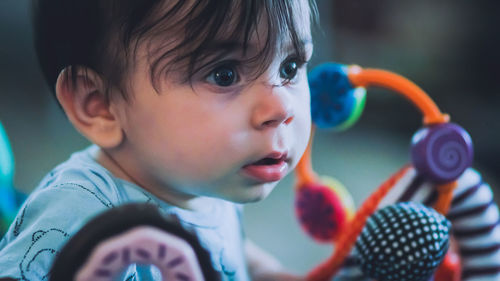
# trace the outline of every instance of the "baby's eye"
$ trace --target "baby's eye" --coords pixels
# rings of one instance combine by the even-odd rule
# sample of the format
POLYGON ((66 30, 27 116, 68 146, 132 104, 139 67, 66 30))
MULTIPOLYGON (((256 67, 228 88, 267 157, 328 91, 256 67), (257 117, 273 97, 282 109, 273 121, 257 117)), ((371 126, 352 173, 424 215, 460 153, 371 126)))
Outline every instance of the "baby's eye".
POLYGON ((300 63, 297 59, 293 58, 285 60, 280 67, 280 78, 284 79, 287 81, 294 80, 292 79, 296 76, 299 66, 300 68, 300 63))
POLYGON ((237 73, 234 67, 226 65, 224 65, 216 68, 208 75, 207 80, 208 82, 222 87, 226 87, 230 86, 236 82, 238 78, 237 73))

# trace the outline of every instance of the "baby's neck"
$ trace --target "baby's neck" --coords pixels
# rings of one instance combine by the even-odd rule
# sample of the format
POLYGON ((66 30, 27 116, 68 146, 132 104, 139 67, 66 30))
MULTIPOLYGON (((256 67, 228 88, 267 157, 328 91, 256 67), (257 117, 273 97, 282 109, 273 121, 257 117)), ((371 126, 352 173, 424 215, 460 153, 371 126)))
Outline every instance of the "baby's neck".
POLYGON ((92 155, 95 161, 105 168, 110 172, 116 177, 133 183, 135 184, 136 183, 134 179, 130 176, 110 157, 108 153, 106 153, 102 148, 98 148, 100 149, 94 151, 92 155))
POLYGON ((159 189, 149 188, 142 184, 127 173, 109 154, 100 148, 92 154, 95 161, 108 170, 113 176, 132 183, 146 190, 162 200, 170 204, 184 209, 196 211, 201 211, 208 210, 212 206, 212 202, 218 199, 200 196, 194 196, 177 192, 171 190, 167 191, 163 189, 159 189), (160 190, 164 192, 156 191, 160 190))

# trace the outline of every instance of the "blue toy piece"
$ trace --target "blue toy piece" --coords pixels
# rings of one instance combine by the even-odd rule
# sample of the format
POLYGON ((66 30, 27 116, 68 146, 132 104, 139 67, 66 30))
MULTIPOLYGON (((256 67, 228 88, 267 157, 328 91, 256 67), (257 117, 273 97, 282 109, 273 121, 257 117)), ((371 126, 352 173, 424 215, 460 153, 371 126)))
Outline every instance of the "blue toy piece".
POLYGON ((19 193, 13 188, 14 166, 14 160, 9 140, 1 122, 0 123, 0 237, 2 237, 17 213, 21 197, 19 193))
POLYGON ((364 107, 366 98, 366 92, 365 88, 353 86, 348 77, 348 66, 334 63, 325 63, 316 67, 310 72, 308 76, 311 94, 311 110, 313 123, 320 128, 331 128, 337 130, 343 130, 348 128, 354 124, 360 117, 364 107))

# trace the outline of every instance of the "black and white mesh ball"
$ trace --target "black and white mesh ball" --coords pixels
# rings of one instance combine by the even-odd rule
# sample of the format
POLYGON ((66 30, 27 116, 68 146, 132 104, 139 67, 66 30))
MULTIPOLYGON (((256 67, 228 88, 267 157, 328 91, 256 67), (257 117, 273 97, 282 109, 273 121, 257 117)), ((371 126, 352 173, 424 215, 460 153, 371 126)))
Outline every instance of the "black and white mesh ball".
POLYGON ((404 202, 382 208, 369 217, 361 234, 358 238, 355 246, 361 267, 364 274, 379 281, 427 281, 445 257, 449 244, 449 233, 451 224, 445 217, 434 210, 418 203, 410 202, 404 202))

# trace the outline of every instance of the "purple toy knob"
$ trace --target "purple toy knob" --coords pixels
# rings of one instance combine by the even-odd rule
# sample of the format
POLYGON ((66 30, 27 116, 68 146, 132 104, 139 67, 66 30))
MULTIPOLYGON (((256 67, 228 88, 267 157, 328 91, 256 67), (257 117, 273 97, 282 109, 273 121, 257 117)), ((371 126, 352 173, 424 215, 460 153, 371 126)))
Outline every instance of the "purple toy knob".
POLYGON ((413 136, 411 154, 413 164, 419 173, 429 180, 436 183, 444 183, 453 181, 459 178, 466 169, 472 165, 473 153, 473 147, 471 139, 468 133, 461 127, 455 124, 450 123, 446 123, 422 128, 413 136))
POLYGON ((449 244, 449 233, 451 225, 447 219, 436 211, 418 203, 410 202, 403 202, 395 205, 391 205, 379 210, 369 217, 361 234, 357 240, 355 248, 358 253, 359 263, 364 274, 379 281, 428 281, 432 274, 442 261, 447 252, 449 244))

